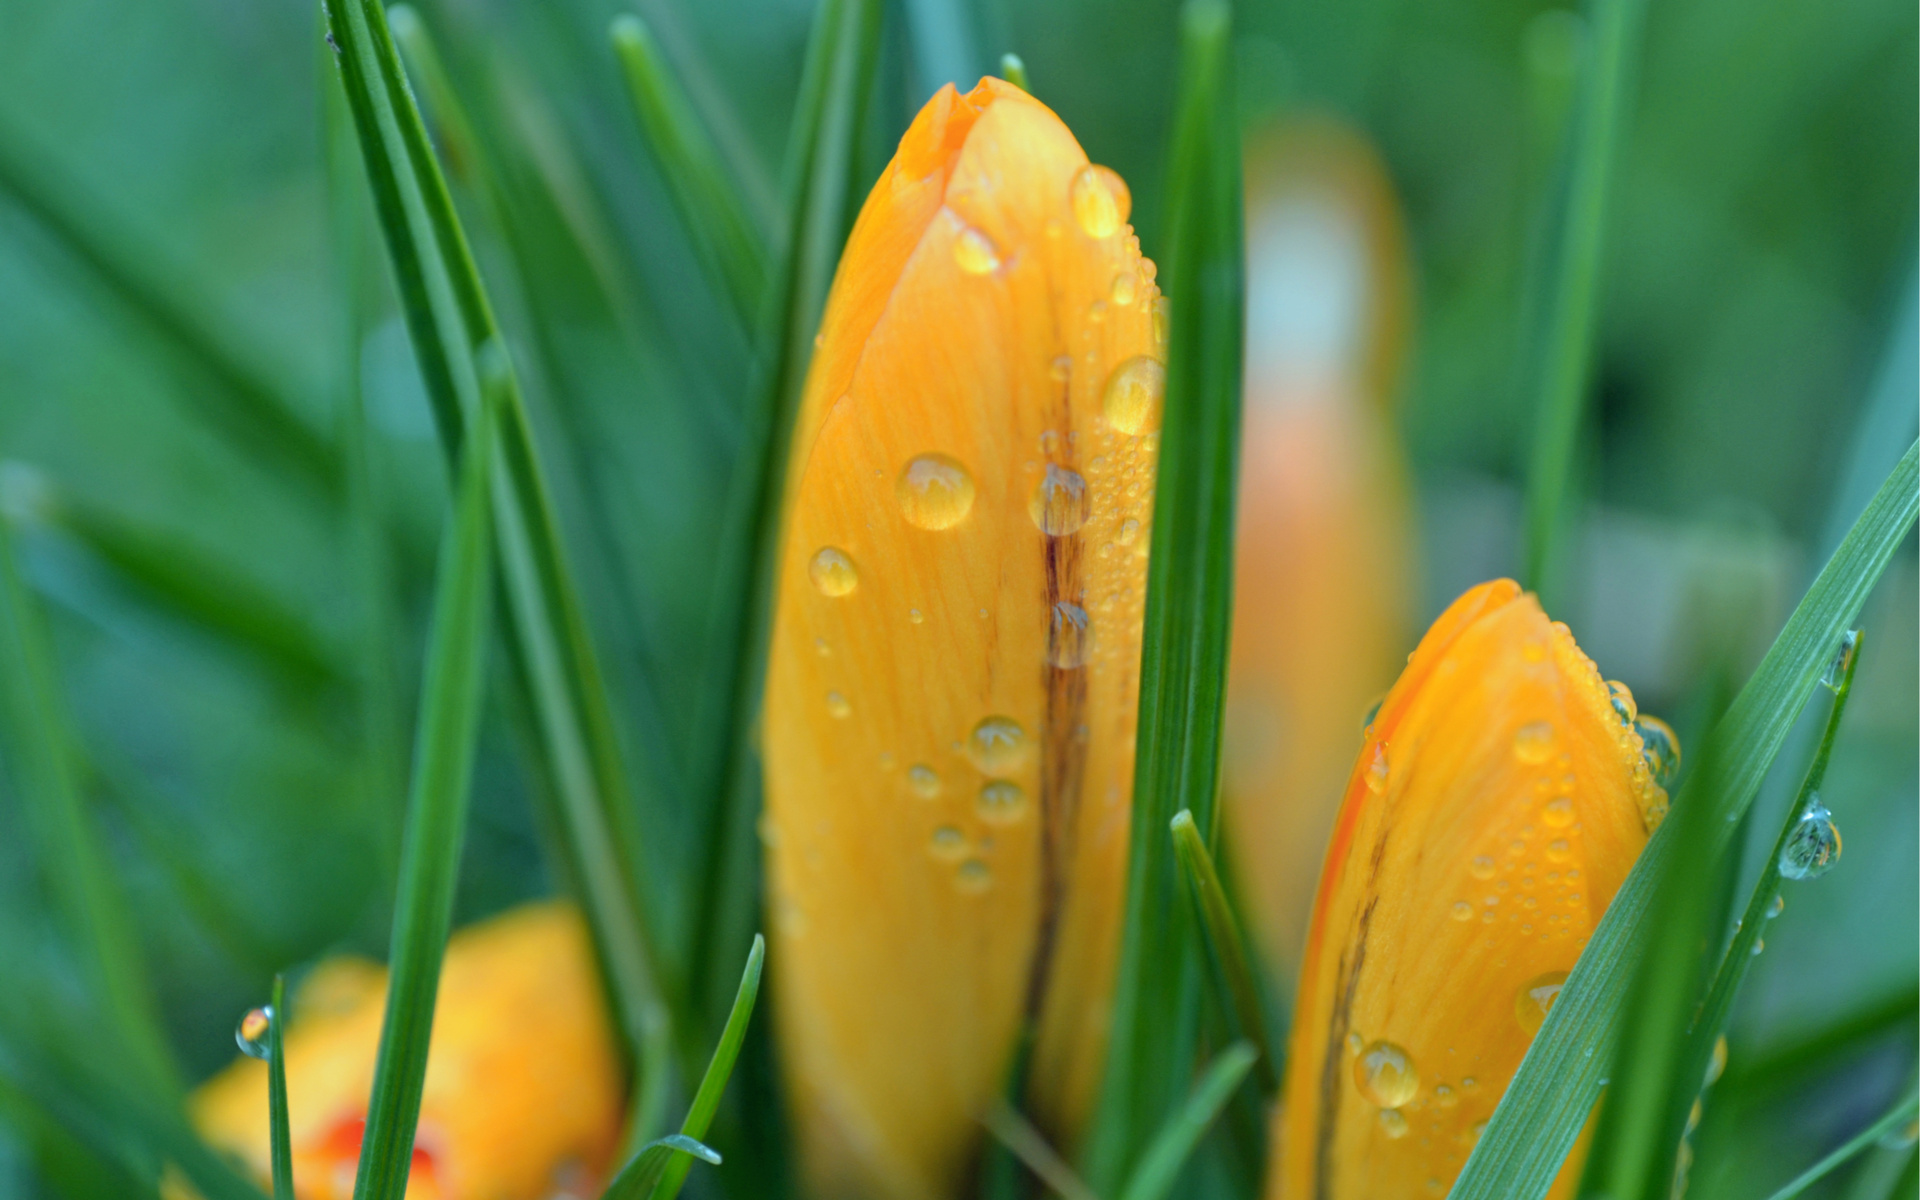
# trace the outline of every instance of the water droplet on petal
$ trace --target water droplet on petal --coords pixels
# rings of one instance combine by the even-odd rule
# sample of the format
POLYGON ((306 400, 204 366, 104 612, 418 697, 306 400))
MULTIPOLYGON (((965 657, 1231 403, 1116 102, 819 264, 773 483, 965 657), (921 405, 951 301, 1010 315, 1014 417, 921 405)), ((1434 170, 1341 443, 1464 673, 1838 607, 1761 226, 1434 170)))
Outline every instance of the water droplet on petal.
POLYGON ((1843 635, 1838 649, 1826 668, 1821 681, 1826 687, 1837 692, 1857 647, 1860 634, 1860 630, 1849 630, 1843 635))
POLYGON ((1358 1056, 1365 1047, 1365 1039, 1357 1032, 1349 1032, 1345 1040, 1347 1047, 1350 1056, 1358 1056))
POLYGON ((970 859, 960 864, 955 873, 955 884, 958 889, 969 894, 977 894, 985 892, 991 887, 992 879, 991 869, 984 861, 977 859, 970 859))
POLYGON ((929 843, 929 851, 935 858, 951 861, 964 857, 968 849, 964 833, 956 827, 948 825, 936 828, 931 835, 929 843))
POLYGON ((1828 872, 1839 860, 1842 850, 1841 836, 1831 819, 1831 814, 1816 797, 1789 834, 1779 856, 1779 870, 1784 877, 1795 880, 1806 880, 1816 878, 1828 872))
POLYGON ((1537 1033, 1557 999, 1568 977, 1567 972, 1550 972, 1530 980, 1516 992, 1513 1007, 1515 1018, 1525 1033, 1530 1036, 1537 1033))
MULTIPOLYGON (((842 597, 854 591, 858 583, 858 573, 852 560, 845 551, 830 546, 818 549, 809 562, 808 575, 816 590, 827 597, 842 597)), ((826 653, 824 640, 816 640, 816 648, 826 653)))
POLYGON ((1546 855, 1549 860, 1556 862, 1565 862, 1571 857, 1571 849, 1568 841, 1562 838, 1553 840, 1548 843, 1546 849, 1546 855))
POLYGON ((1151 306, 1152 332, 1155 346, 1164 356, 1170 340, 1170 302, 1166 296, 1159 296, 1154 299, 1151 306))
POLYGON ((1075 471, 1049 463, 1029 503, 1029 513, 1035 525, 1044 533, 1053 537, 1066 536, 1079 530, 1086 522, 1090 514, 1091 500, 1086 480, 1075 471))
POLYGON ((1140 521, 1130 518, 1122 522, 1115 541, 1120 545, 1125 546, 1132 545, 1137 538, 1141 529, 1140 521))
POLYGON ((1572 797, 1562 795, 1550 800, 1542 809, 1541 818, 1546 824, 1556 827, 1564 827, 1572 823, 1574 816, 1572 797))
POLYGON ((1131 192, 1117 173, 1106 167, 1090 164, 1076 173, 1070 185, 1070 202, 1076 222, 1087 235, 1097 238, 1105 238, 1117 232, 1130 214, 1131 192))
POLYGON ((269 1040, 274 1015, 271 1006, 255 1007, 245 1013, 237 1024, 235 1034, 236 1043, 243 1054, 256 1059, 268 1059, 270 1052, 269 1040))
POLYGON ((989 273, 1000 267, 1000 258, 993 242, 987 235, 978 229, 969 227, 958 235, 953 244, 953 252, 956 264, 967 274, 980 275, 989 273))
POLYGON ((990 716, 980 721, 971 732, 966 747, 967 756, 984 775, 1008 775, 1026 759, 1027 743, 1023 728, 1012 719, 1002 716, 990 716))
POLYGON ((1451 906, 1449 912, 1451 919, 1462 922, 1471 921, 1473 914, 1472 906, 1467 901, 1456 901, 1451 906))
POLYGON ((1369 1102, 1382 1109, 1398 1109, 1414 1099, 1419 1089, 1419 1076, 1412 1058, 1402 1047, 1383 1040, 1376 1041, 1365 1047, 1354 1061, 1353 1076, 1361 1095, 1369 1102))
POLYGON ((1382 1109, 1378 1115, 1378 1120, 1384 1134, 1390 1139, 1399 1139, 1405 1137, 1410 1129, 1409 1124, 1404 1116, 1396 1109, 1382 1109))
POLYGON ((916 764, 910 768, 907 774, 909 785, 914 792, 922 798, 929 799, 936 797, 941 792, 941 782, 937 773, 926 764, 916 764))
POLYGON ((1521 726, 1515 733, 1513 744, 1513 752, 1516 759, 1522 763, 1537 764, 1544 762, 1551 754, 1554 738, 1553 726, 1548 721, 1534 721, 1521 726))
POLYGON ((929 530, 947 529, 961 522, 970 512, 975 496, 975 485, 970 475, 957 460, 942 454, 922 454, 907 463, 896 483, 896 495, 904 516, 914 526, 929 530))
POLYGON ((1110 299, 1114 304, 1122 307, 1131 306, 1138 297, 1138 278, 1132 270, 1128 269, 1115 276, 1110 293, 1110 299))
POLYGON ((1643 758, 1654 783, 1670 793, 1678 776, 1682 759, 1679 739, 1670 726, 1659 718, 1641 714, 1635 724, 1641 737, 1643 758))
POLYGON ((1631 690, 1623 683, 1608 680, 1606 685, 1610 695, 1610 701, 1614 712, 1622 724, 1630 728, 1634 725, 1638 715, 1637 707, 1631 690))
POLYGON ((828 691, 826 698, 826 708, 830 715, 837 719, 844 719, 850 716, 852 711, 850 704, 842 694, 836 691, 828 691))
POLYGON ((1026 797, 1024 791, 1016 784, 1003 780, 991 780, 980 789, 975 809, 981 819, 991 824, 1011 824, 1021 819, 1026 813, 1026 797))
POLYGON ((1377 743, 1363 775, 1364 784, 1369 791, 1375 794, 1383 793, 1386 789, 1389 779, 1390 771, 1386 753, 1386 746, 1382 743, 1377 743))
POLYGON ((1068 382, 1071 376, 1072 360, 1071 355, 1059 355, 1051 360, 1049 371, 1051 378, 1057 382, 1068 382))
POLYGON ((1481 855, 1473 858, 1469 865, 1469 872, 1475 879, 1486 880, 1493 878, 1496 869, 1494 860, 1489 856, 1481 855))
POLYGON ((1064 601, 1055 603, 1052 607, 1048 639, 1047 660, 1054 667, 1065 670, 1081 668, 1090 660, 1093 648, 1093 634, 1088 613, 1079 606, 1064 601))
POLYGON ((1152 356, 1138 355, 1123 361, 1109 376, 1103 392, 1103 414, 1107 422, 1122 433, 1136 435, 1152 431, 1159 427, 1165 387, 1165 369, 1163 364, 1152 356))

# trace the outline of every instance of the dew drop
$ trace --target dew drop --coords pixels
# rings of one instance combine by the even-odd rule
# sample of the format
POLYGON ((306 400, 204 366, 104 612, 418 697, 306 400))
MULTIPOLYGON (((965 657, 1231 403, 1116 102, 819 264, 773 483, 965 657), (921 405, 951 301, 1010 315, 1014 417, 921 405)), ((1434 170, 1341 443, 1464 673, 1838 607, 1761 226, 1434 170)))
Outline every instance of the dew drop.
POLYGON ((1482 855, 1473 858, 1469 865, 1469 872, 1475 879, 1486 880, 1493 878, 1495 871, 1495 862, 1490 856, 1482 855))
POLYGON ((1754 957, 1758 957, 1765 949, 1764 937, 1756 937, 1749 954, 1754 957))
POLYGON ((1712 1049, 1709 1063, 1706 1069, 1703 1081, 1703 1087, 1710 1087, 1719 1080, 1724 1073, 1727 1065, 1729 1052, 1726 1037, 1722 1035, 1716 1039, 1712 1049))
POLYGON ((1546 761, 1552 751, 1554 732, 1552 725, 1546 721, 1534 721, 1521 726, 1514 736, 1513 751, 1515 758, 1522 763, 1537 764, 1546 761))
POLYGON ((1386 1137, 1397 1140, 1406 1136, 1410 1129, 1408 1121, 1397 1109, 1382 1109, 1378 1115, 1379 1123, 1386 1137))
POLYGON ((274 1016, 271 1006, 255 1007, 245 1013, 236 1026, 235 1035, 236 1044, 242 1053, 255 1059, 267 1059, 270 1054, 269 1040, 274 1016))
POLYGON ((1841 836, 1828 811, 1816 796, 1809 808, 1795 824, 1779 854, 1779 870, 1784 877, 1795 880, 1815 879, 1828 872, 1839 860, 1842 850, 1841 836))
POLYGON ((828 657, 832 654, 830 645, 824 638, 816 637, 814 641, 814 646, 817 654, 821 657, 828 657))
POLYGON ((1435 1089, 1435 1100, 1440 1108, 1449 1110, 1455 1108, 1459 1102, 1459 1098, 1454 1089, 1444 1084, 1438 1084, 1435 1089))
POLYGON ((1159 360, 1147 355, 1137 355, 1126 360, 1116 367, 1106 382, 1103 394, 1102 411, 1107 422, 1122 433, 1136 435, 1150 432, 1159 426, 1165 386, 1165 367, 1159 360))
POLYGON ((966 469, 955 459, 942 454, 924 454, 909 460, 896 482, 896 495, 904 516, 914 526, 929 530, 947 529, 961 522, 970 512, 975 496, 975 484, 966 469))
POLYGON ((965 836, 959 828, 949 825, 944 825, 934 829, 929 842, 929 852, 937 859, 952 861, 964 857, 968 850, 965 836))
POLYGON ((1572 797, 1562 795, 1550 800, 1542 809, 1541 818, 1546 825, 1557 827, 1564 827, 1572 823, 1574 816, 1572 797))
POLYGON ((941 781, 937 773, 927 764, 916 764, 908 770, 907 777, 910 788, 919 796, 925 799, 937 797, 941 790, 941 781))
POLYGON ((1365 1047, 1365 1041, 1358 1032, 1349 1032, 1345 1040, 1349 1054, 1353 1056, 1358 1056, 1365 1047))
POLYGON ((851 705, 843 695, 837 691, 828 691, 826 698, 826 708, 831 716, 837 719, 845 719, 851 715, 851 705))
POLYGON ((1450 907, 1449 912, 1451 919, 1461 922, 1471 921, 1473 914, 1472 905, 1463 900, 1454 902, 1450 907))
POLYGON ((1382 1109, 1398 1109, 1414 1099, 1419 1090, 1419 1076, 1411 1056, 1402 1048, 1390 1042, 1376 1041, 1365 1047, 1354 1061, 1353 1075, 1361 1095, 1369 1102, 1382 1109))
POLYGON ((1138 537, 1141 527, 1140 522, 1136 519, 1129 518, 1122 522, 1115 540, 1119 545, 1126 546, 1132 545, 1138 537))
POLYGON ((909 613, 909 619, 911 623, 916 625, 924 623, 925 619, 924 613, 919 608, 910 608, 909 613))
POLYGON ((1838 649, 1826 668, 1821 681, 1828 689, 1837 692, 1845 676, 1846 671, 1856 651, 1860 634, 1860 630, 1849 630, 1843 635, 1838 649))
POLYGON ((1070 185, 1070 203, 1077 223, 1087 235, 1097 238, 1105 238, 1117 232, 1130 214, 1131 192, 1117 173, 1106 167, 1090 164, 1076 173, 1070 185))
POLYGON ((1159 296, 1154 299, 1151 306, 1152 332, 1155 346, 1164 354, 1169 344, 1170 330, 1170 303, 1167 297, 1159 296))
POLYGON ((1138 298, 1138 278, 1132 270, 1124 270, 1114 278, 1110 292, 1110 301, 1121 308, 1131 306, 1138 298))
POLYGON ((982 773, 990 775, 1006 775, 1021 765, 1027 754, 1027 743, 1023 728, 1009 717, 990 716, 981 720, 970 733, 966 748, 967 756, 982 773))
POLYGON ((1569 842, 1563 838, 1557 838, 1549 842, 1546 847, 1546 855, 1549 860, 1556 862, 1564 862, 1571 858, 1571 851, 1569 842))
POLYGON ((958 235, 953 244, 953 252, 955 261, 962 271, 972 275, 983 275, 996 270, 1001 262, 997 249, 991 239, 982 231, 969 227, 958 235))
POLYGON ((1623 683, 1616 681, 1607 681, 1607 686, 1613 711, 1622 724, 1630 728, 1634 726, 1638 715, 1637 707, 1631 690, 1623 683))
POLYGON ((1089 614, 1080 606, 1062 601, 1052 605, 1048 637, 1047 662, 1054 667, 1065 671, 1084 667, 1091 657, 1094 643, 1089 614))
POLYGON ((976 811, 981 819, 991 824, 1005 825, 1019 821, 1026 813, 1026 797, 1024 791, 1016 784, 1003 780, 991 780, 980 789, 976 804, 976 811))
POLYGON ((1070 355, 1059 355, 1052 359, 1049 368, 1050 377, 1057 382, 1068 382, 1071 377, 1072 359, 1070 355))
POLYGON ((1515 1018, 1524 1032, 1530 1036, 1537 1033, 1557 999, 1568 977, 1567 972, 1550 972, 1530 980, 1516 992, 1513 1004, 1515 1018))
POLYGON ((1029 502, 1029 513, 1035 525, 1048 536, 1059 537, 1074 533, 1084 526, 1090 514, 1091 500, 1086 480, 1074 470, 1049 463, 1029 502))
POLYGON ((1386 754, 1386 746, 1382 743, 1376 743, 1370 760, 1363 774, 1364 784, 1369 791, 1375 794, 1384 793, 1389 780, 1390 770, 1386 754))
POLYGON ((980 894, 991 888, 992 878, 991 869, 984 861, 977 859, 968 859, 960 864, 955 873, 955 884, 958 889, 969 894, 980 894))
POLYGON ((1776 894, 1766 913, 1766 918, 1770 920, 1779 917, 1784 910, 1785 904, 1784 895, 1776 894))
POLYGON ((1641 737, 1643 758, 1654 783, 1670 793, 1679 775, 1682 757, 1679 739, 1670 726, 1659 718, 1643 714, 1636 720, 1636 727, 1641 737))
MULTIPOLYGON (((852 560, 843 550, 830 546, 818 549, 809 562, 808 575, 816 590, 828 597, 842 597, 854 591, 858 583, 858 572, 852 560)), ((826 653, 824 640, 816 640, 816 648, 826 653)))

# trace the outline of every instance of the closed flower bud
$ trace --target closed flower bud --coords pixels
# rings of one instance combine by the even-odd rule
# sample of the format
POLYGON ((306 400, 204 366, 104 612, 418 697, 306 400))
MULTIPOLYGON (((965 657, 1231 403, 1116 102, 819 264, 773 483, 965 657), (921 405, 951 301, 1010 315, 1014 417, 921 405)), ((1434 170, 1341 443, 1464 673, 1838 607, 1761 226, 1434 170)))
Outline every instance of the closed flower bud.
MULTIPOLYGON (((1666 795, 1647 769, 1632 703, 1624 688, 1606 683, 1563 624, 1550 623, 1532 595, 1503 579, 1469 590, 1434 623, 1378 711, 1350 777, 1323 869, 1303 960, 1269 1195, 1280 1200, 1357 1200, 1385 1196, 1442 1195, 1452 1184, 1590 935, 1666 807, 1666 795)), ((1580 1171, 1576 1152, 1553 1193, 1567 1195, 1580 1171)))
POLYGON ((797 420, 789 470, 763 725, 767 846, 777 1021, 806 1180, 823 1196, 937 1197, 956 1194, 982 1140, 978 1118, 1006 1089, 1024 1029, 1032 1031, 1026 1107, 1053 1138, 1070 1145, 1093 1101, 1104 1045, 1127 842, 1145 569, 1162 383, 1163 304, 1129 225, 1126 185, 1088 159, 1059 118, 1027 94, 991 78, 963 96, 945 87, 918 116, 868 199, 841 259, 797 420))

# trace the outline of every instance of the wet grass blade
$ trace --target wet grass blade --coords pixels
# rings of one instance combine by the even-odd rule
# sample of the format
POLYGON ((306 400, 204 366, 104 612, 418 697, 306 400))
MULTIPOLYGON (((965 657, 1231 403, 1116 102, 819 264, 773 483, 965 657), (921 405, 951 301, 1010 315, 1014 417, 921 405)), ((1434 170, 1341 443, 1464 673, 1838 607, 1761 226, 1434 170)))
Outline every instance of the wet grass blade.
POLYGON ((673 1134, 646 1144, 603 1194, 602 1200, 644 1200, 657 1194, 669 1168, 679 1162, 689 1164, 694 1158, 718 1166, 723 1160, 717 1152, 692 1138, 681 1134, 673 1134))
MULTIPOLYGON (((510 662, 539 736, 538 764, 566 839, 565 853, 624 1034, 638 1059, 644 1110, 659 1112, 666 1094, 673 1032, 666 999, 678 994, 660 959, 641 873, 637 811, 621 764, 610 702, 566 556, 519 386, 508 364, 501 384, 500 461, 492 492, 499 570, 508 605, 510 662)), ((375 0, 329 0, 328 26, 415 353, 445 449, 454 457, 480 400, 476 351, 500 338, 489 301, 379 5, 375 0)))
POLYGON ((1180 1169, 1260 1055, 1250 1042, 1234 1042, 1210 1064, 1184 1104, 1150 1142, 1121 1195, 1121 1200, 1163 1200, 1171 1193, 1180 1169))
POLYGON ((1082 1165, 1089 1184, 1100 1194, 1115 1195, 1190 1078, 1196 1034, 1198 949, 1165 833, 1176 812, 1188 808, 1206 841, 1214 837, 1222 704, 1231 609, 1234 500, 1236 493, 1244 299, 1239 135, 1233 102, 1230 11, 1224 3, 1196 0, 1183 10, 1180 83, 1170 179, 1171 217, 1163 279, 1171 307, 1171 332, 1144 624, 1136 761, 1122 940, 1105 1074, 1082 1165))
POLYGON ((483 349, 486 396, 463 453, 455 507, 444 536, 429 641, 390 954, 390 977, 384 1021, 354 1194, 356 1200, 399 1200, 405 1194, 425 1075, 442 958, 450 931, 470 794, 470 782, 484 688, 484 661, 491 609, 491 498, 496 468, 495 427, 507 367, 503 350, 483 349))
MULTIPOLYGON (((679 1133, 692 1142, 705 1137, 718 1109, 721 1098, 739 1055, 757 1001, 765 955, 765 937, 756 934, 725 1026, 679 1133)), ((693 1159, 678 1154, 667 1164, 659 1182, 651 1192, 653 1200, 673 1200, 691 1168, 693 1159)))
POLYGON ((630 12, 614 18, 609 33, 635 110, 679 214, 715 279, 732 303, 743 324, 751 326, 759 314, 766 281, 766 251, 760 233, 739 201, 740 190, 728 175, 712 138, 699 120, 646 23, 630 12))
POLYGON ((292 1172, 290 1123, 288 1105, 283 1030, 289 1016, 285 1006, 284 977, 276 973, 271 990, 269 1033, 269 1086, 270 1160, 273 1200, 295 1200, 292 1172))
POLYGON ((1525 371, 1523 397, 1532 404, 1535 423, 1525 502, 1523 580, 1529 589, 1549 594, 1559 567, 1558 539, 1566 524, 1569 480, 1591 372, 1608 194, 1637 55, 1644 0, 1591 0, 1589 26, 1594 31, 1576 98, 1559 203, 1551 218, 1547 281, 1537 330, 1524 345, 1531 357, 1525 371))
POLYGON ((126 905, 80 784, 78 744, 68 721, 42 616, 20 573, 8 524, 0 519, 0 759, 23 812, 35 859, 41 864, 57 917, 102 1007, 103 1022, 130 1071, 157 1096, 173 1096, 182 1076, 161 1031, 153 995, 126 905))
POLYGON ((1280 1070, 1244 938, 1221 877, 1189 810, 1181 810, 1170 823, 1178 861, 1195 896, 1210 946, 1229 994, 1228 999, 1239 1026, 1239 1035, 1250 1041, 1260 1053, 1255 1070, 1262 1089, 1269 1097, 1278 1093, 1280 1070))
POLYGON ((1767 1200, 1791 1200, 1833 1171, 1889 1134, 1914 1121, 1920 1110, 1920 1097, 1910 1089, 1904 1098, 1871 1125, 1771 1195, 1767 1200))
MULTIPOLYGON (((1653 886, 1673 848, 1678 822, 1670 821, 1652 839, 1607 910, 1450 1193, 1454 1200, 1535 1200, 1543 1196, 1578 1135, 1597 1093, 1601 1069, 1610 1059, 1631 963, 1648 934, 1653 886)), ((1920 445, 1910 447, 1819 575, 1715 730, 1723 765, 1710 793, 1699 788, 1700 771, 1690 777, 1674 807, 1693 802, 1712 810, 1716 855, 1731 836, 1787 735, 1884 568, 1912 528, 1920 505, 1920 445)))
POLYGON ((758 907, 757 847, 753 832, 759 805, 758 757, 753 745, 769 635, 776 542, 792 424, 830 284, 861 193, 856 152, 878 61, 881 6, 874 0, 824 0, 816 13, 788 148, 787 175, 788 213, 781 256, 770 284, 759 330, 753 391, 743 413, 743 435, 720 545, 726 550, 716 574, 707 679, 714 681, 697 717, 711 778, 701 792, 722 796, 712 821, 696 911, 703 914, 694 949, 695 1011, 713 1011, 730 980, 733 949, 748 939, 758 907))
POLYGON ((178 299, 178 286, 167 282, 164 273, 139 262, 130 251, 131 233, 119 230, 76 185, 17 132, 0 125, 0 189, 191 367, 199 379, 179 389, 181 397, 249 454, 285 467, 291 474, 330 496, 340 483, 340 460, 335 448, 297 413, 279 386, 262 376, 232 348, 229 337, 214 332, 206 320, 178 299))

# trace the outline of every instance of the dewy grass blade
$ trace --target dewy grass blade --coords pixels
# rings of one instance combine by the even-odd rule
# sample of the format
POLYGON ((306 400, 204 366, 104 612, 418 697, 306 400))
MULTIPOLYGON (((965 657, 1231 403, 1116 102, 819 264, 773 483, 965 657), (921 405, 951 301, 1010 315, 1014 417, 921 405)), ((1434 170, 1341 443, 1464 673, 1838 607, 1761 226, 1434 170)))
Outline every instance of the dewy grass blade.
POLYGON ((200 317, 177 299, 177 287, 163 283, 164 273, 138 264, 127 251, 128 234, 110 231, 112 224, 40 153, 29 147, 17 132, 0 125, 0 191, 9 196, 78 261, 179 354, 211 387, 187 385, 179 393, 248 452, 288 468, 292 474, 329 496, 340 482, 340 461, 336 450, 295 411, 280 387, 263 377, 200 317))
POLYGON ((717 148, 691 106, 646 23, 636 14, 622 14, 613 20, 609 33, 635 110, 683 222, 743 323, 750 326, 758 316, 766 281, 766 252, 759 231, 739 202, 739 190, 727 174, 717 148))
POLYGON ((288 1016, 285 1006, 284 976, 276 974, 272 987, 269 1011, 269 1087, 270 1159, 273 1200, 295 1200, 292 1175, 290 1122, 288 1104, 283 1032, 288 1016))
POLYGON ((681 1134, 673 1134, 647 1144, 602 1195, 602 1200, 643 1200, 656 1195, 669 1167, 677 1161, 697 1158, 712 1165, 719 1165, 723 1160, 718 1153, 694 1139, 681 1134))
POLYGON ((1175 813, 1186 807, 1209 840, 1214 835, 1222 699, 1231 611, 1234 500, 1236 493, 1244 298, 1238 127, 1233 104, 1230 11, 1224 3, 1194 0, 1183 10, 1180 86, 1170 180, 1171 216, 1165 271, 1171 330, 1144 625, 1136 763, 1123 929, 1104 1079, 1081 1165, 1089 1183, 1100 1194, 1115 1195, 1190 1078, 1196 1030, 1198 955, 1166 830, 1175 813))
POLYGON ((1257 1072, 1262 1090, 1270 1097, 1279 1091, 1279 1070, 1258 989, 1240 925, 1234 913, 1221 877, 1189 810, 1182 809, 1170 824, 1178 860, 1196 897, 1209 941, 1218 962, 1241 1037, 1249 1039, 1260 1053, 1257 1072))
MULTIPOLYGON (((708 1067, 681 1127, 680 1134, 690 1140, 696 1140, 706 1136, 738 1057, 757 1001, 765 953, 765 938, 756 933, 735 999, 708 1067)), ((652 1194, 654 1200, 674 1200, 691 1167, 692 1159, 681 1154, 670 1160, 652 1194)))
MULTIPOLYGON (((1452 1200, 1535 1200, 1543 1196, 1578 1135, 1597 1094, 1601 1069, 1609 1061, 1631 962, 1647 934, 1653 886, 1672 847, 1677 822, 1668 822, 1653 838, 1607 910, 1451 1192, 1452 1200)), ((1913 525, 1920 506, 1920 444, 1906 452, 1802 600, 1715 730, 1724 758, 1713 793, 1700 794, 1697 771, 1676 802, 1710 805, 1715 821, 1715 854, 1729 839, 1791 727, 1881 573, 1913 525)))
POLYGON ((1920 1110, 1920 1096, 1910 1090, 1903 1099, 1871 1125, 1767 1198, 1767 1200, 1789 1200, 1800 1195, 1809 1187, 1885 1136, 1914 1121, 1920 1110))
POLYGON ((863 126, 878 55, 881 6, 874 0, 824 0, 816 14, 788 149, 788 213, 783 254, 770 284, 758 342, 754 390, 744 415, 744 434, 720 545, 727 549, 715 578, 709 678, 714 690, 702 699, 699 723, 712 768, 704 794, 719 794, 696 910, 703 915, 693 958, 695 1012, 713 1011, 730 980, 732 956, 748 940, 759 904, 754 827, 759 801, 758 764, 752 742, 764 672, 772 598, 772 575, 792 423, 830 283, 855 210, 858 133, 863 126))
POLYGON ((1637 51, 1644 0, 1591 0, 1589 26, 1596 32, 1583 68, 1568 146, 1561 202, 1550 227, 1552 242, 1539 332, 1524 344, 1529 355, 1523 396, 1534 405, 1535 424, 1525 506, 1524 582, 1532 590, 1549 593, 1559 565, 1557 539, 1565 524, 1570 473, 1589 380, 1608 194, 1637 51))
POLYGON ((1247 1041, 1233 1043, 1211 1063, 1179 1111, 1162 1128, 1147 1147, 1121 1195, 1121 1200, 1163 1200, 1171 1193, 1180 1168, 1258 1058, 1259 1051, 1247 1041))
POLYGON ((23 811, 35 858, 42 864, 57 914, 102 1007, 105 1024, 132 1073, 156 1096, 173 1096, 182 1078, 165 1040, 128 912, 78 779, 78 744, 69 725, 42 616, 19 571, 7 522, 0 518, 0 759, 23 811))
POLYGON ((492 596, 490 512, 496 453, 496 422, 507 369, 503 350, 491 345, 481 350, 486 396, 466 439, 454 511, 445 533, 437 579, 392 940, 387 1004, 354 1193, 356 1200, 400 1200, 406 1190, 425 1075, 441 964, 450 929, 469 800, 471 774, 484 688, 484 662, 492 596))
MULTIPOLYGON (((566 559, 520 391, 509 366, 502 390, 500 466, 492 482, 500 573, 509 605, 509 646, 517 684, 526 693, 540 737, 539 759, 568 841, 565 850, 624 1034, 640 1059, 641 1094, 655 1112, 665 1100, 673 1029, 663 997, 676 994, 664 978, 642 880, 636 812, 619 758, 610 703, 566 559)), ((329 29, 416 356, 446 449, 456 454, 470 415, 481 407, 475 350, 498 339, 498 331, 474 262, 385 24, 382 7, 374 0, 331 0, 326 5, 329 29)))

